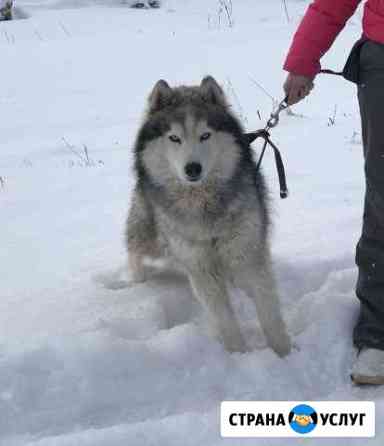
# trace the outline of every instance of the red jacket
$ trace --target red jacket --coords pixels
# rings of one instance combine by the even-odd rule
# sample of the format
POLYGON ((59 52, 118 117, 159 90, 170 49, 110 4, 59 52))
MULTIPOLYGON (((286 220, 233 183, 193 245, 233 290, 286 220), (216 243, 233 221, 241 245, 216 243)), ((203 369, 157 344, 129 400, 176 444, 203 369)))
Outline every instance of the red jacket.
MULTIPOLYGON (((339 33, 344 27, 346 22, 353 14, 362 0, 314 0, 308 9, 295 35, 284 66, 286 71, 296 74, 308 76, 315 76, 320 70, 320 58, 326 53, 333 43, 339 33)), ((366 37, 374 41, 379 42, 384 44, 384 0, 367 0, 365 6, 363 22, 363 32, 366 37)))

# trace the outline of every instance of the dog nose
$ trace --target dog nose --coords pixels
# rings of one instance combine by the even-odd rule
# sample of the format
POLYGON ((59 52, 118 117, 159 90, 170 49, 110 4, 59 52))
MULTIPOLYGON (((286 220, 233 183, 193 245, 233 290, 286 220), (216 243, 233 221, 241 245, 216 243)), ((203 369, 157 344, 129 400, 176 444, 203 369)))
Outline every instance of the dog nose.
POLYGON ((196 162, 192 162, 185 165, 185 172, 189 180, 193 181, 197 181, 200 177, 201 176, 202 168, 201 164, 196 162))

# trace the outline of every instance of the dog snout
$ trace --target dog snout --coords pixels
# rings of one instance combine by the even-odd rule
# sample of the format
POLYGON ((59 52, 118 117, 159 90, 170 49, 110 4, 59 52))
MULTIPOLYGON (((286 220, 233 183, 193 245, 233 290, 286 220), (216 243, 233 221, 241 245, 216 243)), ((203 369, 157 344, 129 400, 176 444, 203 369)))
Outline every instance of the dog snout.
POLYGON ((196 181, 200 179, 202 171, 202 166, 200 163, 196 162, 191 162, 187 164, 186 164, 184 169, 187 177, 189 181, 196 181))

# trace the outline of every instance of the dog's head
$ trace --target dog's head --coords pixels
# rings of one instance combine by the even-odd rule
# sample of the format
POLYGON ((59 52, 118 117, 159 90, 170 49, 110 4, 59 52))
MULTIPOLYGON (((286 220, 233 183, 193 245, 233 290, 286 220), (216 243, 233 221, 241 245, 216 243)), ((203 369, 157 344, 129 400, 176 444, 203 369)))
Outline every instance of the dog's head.
POLYGON ((183 87, 172 88, 163 80, 158 81, 149 97, 148 109, 144 123, 139 133, 136 143, 137 162, 136 166, 140 173, 144 172, 151 177, 152 181, 162 185, 171 182, 193 187, 198 186, 208 179, 215 180, 226 180, 232 176, 242 156, 242 150, 246 150, 243 143, 243 130, 239 122, 230 111, 223 90, 215 80, 210 76, 203 79, 199 87, 183 87))

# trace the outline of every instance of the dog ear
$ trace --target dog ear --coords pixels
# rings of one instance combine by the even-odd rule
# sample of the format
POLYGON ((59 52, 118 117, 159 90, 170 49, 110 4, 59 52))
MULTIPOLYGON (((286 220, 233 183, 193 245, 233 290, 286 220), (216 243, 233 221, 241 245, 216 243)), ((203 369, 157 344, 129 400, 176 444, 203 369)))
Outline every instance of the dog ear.
POLYGON ((155 85, 149 97, 149 112, 150 114, 160 110, 164 108, 169 102, 173 92, 171 88, 165 80, 159 80, 155 85))
POLYGON ((212 76, 207 76, 201 81, 200 89, 206 101, 212 104, 226 107, 227 103, 224 92, 220 86, 212 76))

